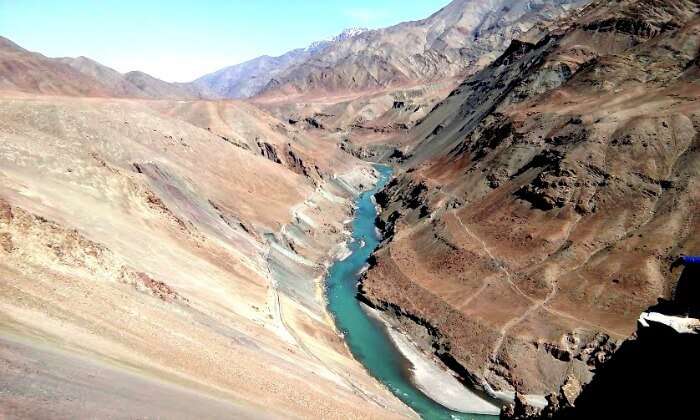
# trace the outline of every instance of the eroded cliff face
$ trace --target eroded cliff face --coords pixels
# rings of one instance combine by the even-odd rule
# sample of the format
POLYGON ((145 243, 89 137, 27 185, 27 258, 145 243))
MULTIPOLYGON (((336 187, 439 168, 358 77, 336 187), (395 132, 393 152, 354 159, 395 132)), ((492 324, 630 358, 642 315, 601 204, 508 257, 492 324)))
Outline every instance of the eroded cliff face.
POLYGON ((670 297, 677 280, 668 269, 676 255, 700 250, 698 231, 700 164, 698 131, 700 122, 698 53, 700 49, 699 2, 685 0, 641 1, 598 1, 558 22, 540 36, 513 42, 505 53, 484 70, 467 79, 410 132, 404 151, 403 170, 378 199, 382 209, 380 225, 388 235, 362 285, 363 297, 377 306, 427 327, 432 348, 468 380, 497 391, 544 395, 559 389, 571 375, 584 384, 634 329, 638 314, 661 297, 670 297))
POLYGON ((699 290, 696 280, 700 272, 700 265, 690 265, 675 271, 680 278, 672 300, 662 300, 640 315, 635 333, 621 345, 609 360, 596 369, 596 374, 591 382, 583 386, 573 377, 569 377, 558 393, 547 395, 547 405, 543 408, 533 407, 519 395, 514 404, 504 407, 499 417, 504 420, 525 420, 548 419, 572 420, 598 418, 686 418, 692 410, 688 402, 694 399, 693 387, 675 385, 691 381, 700 374, 697 365, 692 362, 700 347, 700 306, 697 299, 699 290))

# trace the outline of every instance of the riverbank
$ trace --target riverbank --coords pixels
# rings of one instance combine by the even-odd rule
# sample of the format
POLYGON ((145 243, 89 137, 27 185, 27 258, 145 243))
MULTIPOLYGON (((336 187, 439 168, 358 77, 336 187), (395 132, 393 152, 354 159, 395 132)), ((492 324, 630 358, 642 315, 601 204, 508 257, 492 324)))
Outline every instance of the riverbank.
POLYGON ((371 376, 353 356, 344 342, 342 334, 336 327, 333 317, 327 309, 326 284, 327 273, 334 261, 346 259, 350 254, 351 222, 356 210, 355 202, 368 185, 374 185, 379 177, 377 171, 370 166, 362 166, 348 172, 334 176, 321 183, 304 201, 293 208, 293 221, 282 227, 277 234, 267 236, 269 247, 266 260, 270 268, 271 287, 269 293, 268 305, 276 333, 293 348, 297 348, 313 361, 309 366, 312 374, 334 382, 338 386, 362 399, 366 407, 374 407, 385 412, 384 417, 408 418, 415 417, 414 413, 371 376))
MULTIPOLYGON (((434 400, 413 383, 411 367, 418 363, 412 363, 401 351, 390 337, 383 322, 369 315, 363 308, 357 297, 360 274, 367 265, 369 259, 380 243, 380 235, 376 228, 377 209, 373 198, 388 182, 391 177, 391 169, 384 166, 375 166, 380 174, 380 179, 373 189, 362 193, 356 203, 356 209, 352 223, 352 237, 347 246, 351 253, 347 258, 335 261, 328 271, 326 290, 329 311, 333 316, 337 329, 341 332, 347 346, 355 357, 373 377, 379 381, 397 397, 424 419, 450 419, 493 420, 494 416, 479 414, 467 414, 447 408, 434 400)), ((426 390, 430 388, 442 391, 442 380, 429 384, 424 380, 426 390)), ((451 405, 456 405, 456 398, 450 397, 451 405)), ((432 362, 428 360, 420 366, 428 366, 432 362)), ((428 369, 421 368, 419 372, 433 372, 428 369)))
POLYGON ((426 395, 441 405, 451 410, 466 413, 493 415, 498 415, 500 411, 499 407, 483 399, 460 383, 441 362, 426 354, 404 334, 395 327, 383 313, 366 305, 362 306, 368 314, 383 323, 388 334, 397 348, 411 364, 410 372, 414 385, 426 395))

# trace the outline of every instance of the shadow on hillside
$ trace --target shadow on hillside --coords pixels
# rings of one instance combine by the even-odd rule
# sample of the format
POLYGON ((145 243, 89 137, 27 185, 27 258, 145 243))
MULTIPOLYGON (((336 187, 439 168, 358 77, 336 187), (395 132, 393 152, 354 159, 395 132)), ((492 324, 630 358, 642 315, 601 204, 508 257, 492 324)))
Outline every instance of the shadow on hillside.
MULTIPOLYGON (((556 419, 681 419, 699 418, 700 409, 696 404, 700 395, 700 335, 680 334, 671 328, 664 325, 652 323, 649 328, 638 328, 636 339, 625 341, 610 361, 597 371, 593 380, 584 390, 576 402, 576 407, 557 414, 556 419)), ((687 266, 681 275, 673 301, 661 301, 648 311, 680 316, 689 315, 697 316, 700 305, 700 271, 697 266, 687 266)))

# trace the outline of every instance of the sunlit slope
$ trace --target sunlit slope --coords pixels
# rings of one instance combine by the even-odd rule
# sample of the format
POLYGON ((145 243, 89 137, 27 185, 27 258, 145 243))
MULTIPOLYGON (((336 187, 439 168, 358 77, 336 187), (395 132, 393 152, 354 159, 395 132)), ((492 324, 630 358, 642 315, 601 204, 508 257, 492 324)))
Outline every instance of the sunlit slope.
MULTIPOLYGON (((364 291, 379 305, 395 307, 434 328, 426 346, 433 346, 465 376, 499 390, 543 395, 557 391, 571 373, 585 383, 622 340, 634 331, 638 314, 662 297, 671 297, 677 280, 668 268, 678 254, 698 251, 698 130, 700 123, 698 72, 698 2, 679 0, 660 2, 651 1, 599 1, 553 26, 539 38, 513 42, 504 55, 482 71, 467 79, 404 138, 404 172, 380 199, 385 209, 382 219, 392 239, 378 255, 376 267, 369 272, 364 291)), ((420 338, 424 330, 407 321, 407 329, 420 338)))
MULTIPOLYGON (((0 398, 5 414, 105 416, 119 408, 128 416, 169 416, 170 408, 158 404, 142 407, 139 389, 128 385, 138 383, 167 399, 191 401, 192 414, 205 413, 209 398, 216 398, 214 417, 231 409, 232 416, 383 418, 411 414, 352 359, 325 313, 317 283, 334 245, 343 240, 344 220, 349 218, 353 196, 362 184, 369 185, 374 178, 371 168, 347 156, 341 161, 328 150, 328 164, 319 164, 315 174, 305 174, 287 161, 276 162, 251 145, 245 148, 230 141, 237 129, 219 132, 192 124, 177 102, 76 98, 5 94, 0 100, 0 324, 4 377, 15 377, 20 366, 35 372, 36 382, 50 398, 44 399, 14 380, 0 398), (114 381, 101 405, 83 405, 73 396, 104 385, 105 377, 114 381), (299 280, 307 292, 295 294, 279 273, 297 264, 307 267, 299 280), (84 383, 70 383, 72 365, 104 366, 104 376, 84 378, 84 383), (30 352, 33 358, 29 362, 21 355, 30 352), (312 233, 307 224, 318 225, 312 233)), ((247 142, 252 136, 293 149, 313 169, 315 145, 272 137, 269 119, 242 105, 236 115, 250 119, 252 128, 238 135, 247 142)))

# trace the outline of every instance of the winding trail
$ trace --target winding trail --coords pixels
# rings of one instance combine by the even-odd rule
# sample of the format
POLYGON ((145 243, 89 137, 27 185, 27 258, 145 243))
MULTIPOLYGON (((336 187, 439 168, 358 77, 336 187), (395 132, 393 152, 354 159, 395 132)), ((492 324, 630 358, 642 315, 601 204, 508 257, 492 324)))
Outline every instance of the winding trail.
POLYGON ((364 390, 344 375, 340 373, 323 360, 305 345, 303 341, 298 335, 293 328, 288 325, 284 318, 280 296, 278 289, 274 286, 270 288, 272 296, 272 304, 275 309, 271 309, 278 321, 284 329, 284 330, 292 339, 295 345, 303 351, 307 355, 314 360, 331 375, 337 378, 357 395, 361 397, 366 401, 374 403, 383 408, 388 408, 383 403, 364 390))
MULTIPOLYGON (((375 404, 383 408, 387 408, 387 406, 379 400, 356 384, 343 373, 332 367, 324 360, 310 349, 296 331, 288 323, 285 318, 281 300, 278 282, 274 277, 269 263, 271 256, 273 245, 268 239, 266 252, 264 258, 268 262, 266 275, 270 285, 268 291, 267 305, 274 322, 277 324, 276 332, 282 339, 297 347, 307 355, 311 359, 316 361, 321 369, 325 370, 326 374, 334 378, 339 382, 367 401, 375 404)), ((304 202, 300 203, 292 208, 291 212, 294 219, 299 219, 304 206, 308 205, 313 195, 322 192, 322 186, 318 186, 314 191, 304 202)), ((281 230, 284 234, 287 225, 283 225, 281 230)))
MULTIPOLYGON (((532 314, 541 309, 553 315, 561 317, 605 331, 620 338, 625 338, 627 334, 616 332, 604 327, 573 316, 570 314, 547 307, 547 304, 553 300, 557 295, 558 289, 556 282, 551 284, 551 288, 544 300, 538 300, 530 296, 521 289, 513 280, 512 274, 508 269, 506 264, 493 253, 484 240, 474 233, 461 218, 458 213, 460 206, 451 211, 452 215, 469 237, 478 243, 485 253, 495 264, 502 273, 505 280, 512 289, 531 304, 521 315, 514 318, 505 323, 499 330, 500 335, 493 348, 489 358, 491 362, 495 361, 502 347, 508 332, 513 328, 523 322, 532 314)), ((490 276, 484 280, 484 284, 469 298, 469 303, 488 287, 488 280, 490 276)), ((581 268, 590 260, 590 256, 583 262, 566 272, 572 272, 581 268)), ((442 191, 439 192, 459 203, 461 200, 453 194, 442 191)), ((578 221, 568 229, 567 237, 570 235, 578 221)), ((488 366, 484 366, 484 370, 483 374, 485 377, 488 366)), ((590 255, 595 255, 596 251, 590 255)))
MULTIPOLYGON (((482 248, 491 259, 504 274, 505 278, 509 285, 523 297, 533 304, 521 315, 508 321, 499 331, 500 337, 496 342, 490 356, 491 362, 495 361, 506 337, 508 332, 514 327, 522 322, 538 309, 543 308, 556 295, 557 291, 556 285, 551 285, 553 286, 545 299, 541 301, 537 301, 525 293, 512 281, 512 275, 503 262, 495 257, 484 241, 472 232, 463 222, 457 213, 457 208, 452 213, 452 214, 468 235, 481 244, 482 248)), ((484 366, 484 372, 482 373, 485 377, 488 366, 484 366)), ((485 283, 482 289, 489 283, 485 283)))

